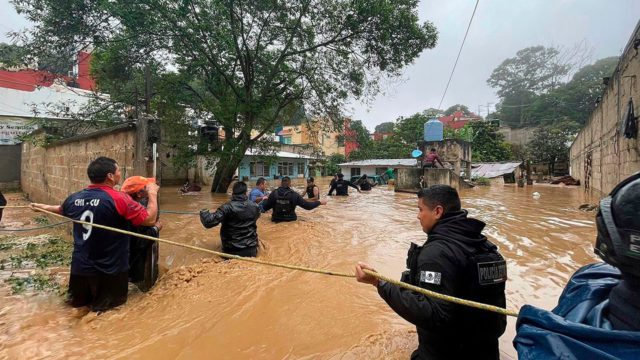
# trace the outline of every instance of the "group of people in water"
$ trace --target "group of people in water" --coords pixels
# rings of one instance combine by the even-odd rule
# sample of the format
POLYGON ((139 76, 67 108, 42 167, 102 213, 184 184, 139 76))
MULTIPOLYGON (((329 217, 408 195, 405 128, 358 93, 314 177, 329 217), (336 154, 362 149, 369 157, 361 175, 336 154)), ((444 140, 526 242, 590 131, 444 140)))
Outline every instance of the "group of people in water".
MULTIPOLYGON (((589 265, 576 273, 570 282, 571 292, 564 292, 558 307, 550 313, 524 306, 518 324, 518 334, 514 342, 523 359, 562 357, 568 353, 595 355, 609 353, 618 354, 620 358, 637 358, 640 354, 640 263, 640 225, 636 217, 640 208, 640 172, 620 184, 601 204, 596 221, 598 232, 595 251, 607 264, 589 265), (567 319, 587 326, 577 328, 567 319), (610 343, 600 341, 604 336, 610 343)), ((457 190, 445 185, 432 185, 418 191, 418 220, 428 239, 421 247, 413 243, 408 252, 407 269, 401 278, 404 282, 443 294, 504 308, 506 304, 505 289, 508 267, 497 247, 482 234, 485 223, 470 217, 462 207, 457 190)), ((418 345, 411 359, 499 359, 498 338, 505 332, 506 315, 435 299, 381 280, 366 271, 375 271, 366 263, 358 263, 355 268, 357 281, 375 286, 379 295, 396 313, 417 327, 418 345)), ((75 307, 87 306, 94 311, 104 311, 126 302, 128 282, 134 282, 143 290, 148 290, 157 278, 157 243, 75 222, 73 230, 74 244, 67 302, 75 307)), ((159 188, 153 179, 136 176, 126 179, 118 192, 114 187, 121 181, 120 167, 113 159, 100 157, 90 163, 87 170, 91 186, 71 195, 60 205, 31 204, 32 208, 50 211, 78 220, 157 237, 163 225, 159 222, 157 196, 159 188)), ((313 178, 308 178, 305 192, 299 193, 291 188, 291 178, 284 176, 277 189, 268 194, 266 178, 259 178, 250 193, 245 182, 236 182, 232 187, 231 199, 213 211, 206 209, 200 211, 201 224, 208 229, 221 224, 222 251, 244 257, 258 256, 257 221, 261 213, 272 210, 271 220, 275 222, 296 221, 296 206, 308 210, 327 204, 313 178)), ((327 195, 347 196, 349 186, 360 192, 375 187, 364 174, 355 184, 345 180, 342 174, 335 175, 327 195)))

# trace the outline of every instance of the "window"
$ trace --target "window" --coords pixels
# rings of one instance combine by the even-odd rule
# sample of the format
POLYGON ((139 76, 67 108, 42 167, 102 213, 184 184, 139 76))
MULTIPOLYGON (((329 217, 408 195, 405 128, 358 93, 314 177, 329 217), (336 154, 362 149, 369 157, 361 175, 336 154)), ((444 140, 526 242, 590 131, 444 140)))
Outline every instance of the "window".
POLYGON ((305 172, 305 164, 303 162, 299 162, 298 165, 298 174, 304 176, 305 172))
POLYGON ((250 177, 266 177, 270 176, 269 171, 269 166, 263 162, 250 162, 250 177))
POLYGON ((294 165, 293 162, 279 162, 278 165, 278 174, 282 176, 292 176, 293 174, 294 165))
POLYGON ((360 176, 361 174, 361 169, 359 168, 351 168, 351 174, 352 178, 354 176, 360 176))
POLYGON ((375 174, 377 175, 381 175, 385 173, 387 169, 387 168, 382 167, 380 168, 376 168, 375 170, 375 174))
POLYGON ((292 144, 292 137, 290 136, 284 136, 283 139, 283 143, 286 144, 292 144))

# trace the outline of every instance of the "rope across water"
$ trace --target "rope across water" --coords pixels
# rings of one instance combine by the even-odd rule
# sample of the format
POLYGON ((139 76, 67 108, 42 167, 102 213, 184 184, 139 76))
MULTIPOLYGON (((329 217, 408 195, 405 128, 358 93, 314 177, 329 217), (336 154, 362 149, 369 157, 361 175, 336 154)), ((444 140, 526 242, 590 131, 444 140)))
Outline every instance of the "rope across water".
MULTIPOLYGON (((68 220, 60 223, 49 225, 49 227, 57 226, 71 221, 75 223, 87 225, 149 240, 190 249, 215 255, 228 259, 232 259, 275 267, 333 276, 349 278, 355 278, 355 274, 306 267, 259 260, 255 258, 242 257, 173 241, 149 236, 102 225, 83 221, 69 219, 62 215, 41 209, 35 209, 35 210, 68 220)), ((518 317, 518 312, 486 304, 458 298, 425 289, 390 278, 373 271, 364 269, 364 272, 379 279, 395 285, 424 295, 433 298, 500 314, 509 316, 518 317)), ((1 208, 29 208, 29 206, 6 206, 1 208)), ((174 212, 182 214, 195 214, 191 212, 174 212)))

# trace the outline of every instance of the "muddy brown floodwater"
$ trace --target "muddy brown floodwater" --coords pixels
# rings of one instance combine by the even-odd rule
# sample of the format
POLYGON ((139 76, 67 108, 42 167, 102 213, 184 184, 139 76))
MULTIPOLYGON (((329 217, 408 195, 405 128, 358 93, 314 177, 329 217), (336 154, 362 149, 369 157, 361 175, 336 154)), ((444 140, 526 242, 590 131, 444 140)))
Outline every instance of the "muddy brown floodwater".
MULTIPOLYGON (((219 262, 208 255, 181 248, 161 245, 161 265, 166 271, 154 289, 145 294, 132 290, 128 304, 98 316, 65 307, 57 295, 5 296, 0 311, 0 358, 22 359, 34 358, 252 359, 407 359, 418 343, 414 327, 393 313, 380 298, 373 287, 360 284, 354 280, 293 271, 234 261, 219 262)), ((508 185, 503 187, 482 187, 462 192, 463 205, 472 215, 486 222, 485 234, 499 246, 508 263, 509 279, 507 285, 508 308, 515 309, 526 303, 549 309, 554 306, 568 277, 579 267, 597 260, 592 251, 595 233, 594 214, 577 211, 578 205, 589 201, 579 189, 547 186, 520 188, 508 185), (533 190, 542 194, 539 199, 532 199, 533 190)), ((398 193, 382 188, 374 188, 373 192, 342 198, 329 198, 329 204, 309 212, 298 209, 298 222, 272 224, 267 213, 259 219, 259 236, 265 246, 259 257, 266 260, 352 273, 356 261, 369 262, 380 272, 398 278, 404 268, 406 252, 411 241, 422 243, 425 239, 417 219, 417 201, 415 195, 398 193)), ((164 214, 162 237, 215 250, 220 248, 219 228, 205 230, 195 215, 164 214)), ((198 196, 180 196, 173 187, 161 190, 161 209, 195 211, 205 207, 214 209, 228 197, 204 192, 198 196)), ((510 318, 507 330, 500 342, 503 359, 516 358, 511 342, 515 333, 515 320, 510 318)), ((324 179, 320 190, 326 194, 328 182, 324 179)))

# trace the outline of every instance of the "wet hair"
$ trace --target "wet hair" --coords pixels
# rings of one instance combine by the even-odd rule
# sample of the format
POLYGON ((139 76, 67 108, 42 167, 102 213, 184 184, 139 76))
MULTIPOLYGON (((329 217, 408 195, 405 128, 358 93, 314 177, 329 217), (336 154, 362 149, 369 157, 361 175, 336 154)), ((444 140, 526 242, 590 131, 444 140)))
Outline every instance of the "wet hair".
POLYGON ((432 209, 439 205, 443 207, 445 213, 459 211, 461 210, 461 204, 459 196, 455 189, 447 185, 434 185, 420 190, 417 195, 430 209, 432 209))
POLYGON ((367 174, 363 174, 362 177, 363 179, 367 179, 367 174))
POLYGON ((247 190, 247 186, 246 183, 242 182, 236 182, 233 186, 232 192, 234 196, 235 195, 246 194, 247 190))
POLYGON ((267 180, 263 177, 259 177, 261 178, 258 178, 256 182, 256 186, 259 186, 265 183, 266 181, 267 180))
POLYGON ((340 173, 337 174, 337 175, 339 179, 343 179, 344 178, 344 174, 340 173))
POLYGON ((291 181, 290 177, 286 176, 282 178, 281 182, 281 186, 288 187, 290 186, 291 182, 291 181))
POLYGON ((97 184, 105 182, 109 173, 115 174, 117 167, 117 162, 111 158, 103 157, 98 157, 90 163, 87 169, 87 174, 92 184, 97 184))
POLYGON ((307 180, 307 182, 314 182, 314 178, 313 177, 309 177, 307 180))
POLYGON ((436 152, 436 148, 431 148, 430 151, 432 152, 436 152))

